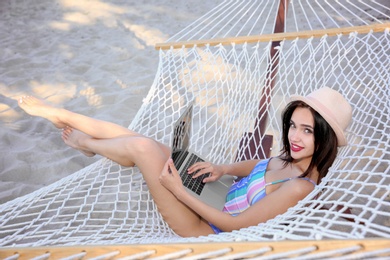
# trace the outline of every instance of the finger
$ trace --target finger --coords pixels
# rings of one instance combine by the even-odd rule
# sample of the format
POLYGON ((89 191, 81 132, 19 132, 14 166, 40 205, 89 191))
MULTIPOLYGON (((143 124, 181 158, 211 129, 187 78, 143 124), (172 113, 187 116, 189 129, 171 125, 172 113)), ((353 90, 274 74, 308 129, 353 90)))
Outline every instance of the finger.
POLYGON ((212 175, 210 175, 210 176, 203 179, 203 183, 212 182, 216 181, 217 179, 217 177, 212 175))
POLYGON ((209 168, 204 168, 200 170, 194 174, 193 174, 192 178, 196 178, 205 174, 207 174, 211 172, 209 168))
POLYGON ((198 162, 197 162, 191 165, 189 168, 195 168, 204 167, 204 165, 210 164, 207 162, 200 161, 198 162))
POLYGON ((187 173, 191 173, 197 170, 199 166, 199 163, 196 163, 194 164, 189 167, 188 167, 187 171, 189 172, 187 173))
POLYGON ((178 174, 177 170, 175 166, 172 158, 169 158, 167 162, 168 168, 169 169, 167 169, 170 174, 178 174))
POLYGON ((169 158, 165 163, 162 170, 161 174, 163 175, 164 174, 169 173, 169 167, 170 169, 169 165, 170 161, 169 163, 169 158))
POLYGON ((190 173, 190 174, 203 169, 207 167, 209 164, 210 163, 202 162, 198 162, 194 164, 188 168, 188 173, 190 173))

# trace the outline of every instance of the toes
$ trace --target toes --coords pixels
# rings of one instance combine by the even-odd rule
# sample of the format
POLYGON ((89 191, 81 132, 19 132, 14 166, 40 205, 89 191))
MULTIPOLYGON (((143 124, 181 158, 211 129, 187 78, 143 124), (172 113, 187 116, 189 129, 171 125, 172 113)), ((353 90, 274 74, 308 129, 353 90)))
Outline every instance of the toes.
POLYGON ((66 126, 65 127, 62 132, 62 134, 63 138, 68 139, 71 134, 73 131, 74 130, 70 127, 66 126))
POLYGON ((25 96, 27 95, 23 96, 19 98, 19 102, 20 104, 24 103, 27 104, 31 103, 31 98, 33 97, 29 96, 25 96))
POLYGON ((64 141, 68 139, 69 136, 68 133, 67 133, 64 131, 63 131, 61 136, 64 141))
POLYGON ((25 96, 24 100, 27 104, 32 105, 36 103, 37 103, 36 100, 37 99, 32 96, 25 96))
POLYGON ((19 104, 22 104, 24 101, 26 97, 27 96, 23 96, 19 98, 19 104))

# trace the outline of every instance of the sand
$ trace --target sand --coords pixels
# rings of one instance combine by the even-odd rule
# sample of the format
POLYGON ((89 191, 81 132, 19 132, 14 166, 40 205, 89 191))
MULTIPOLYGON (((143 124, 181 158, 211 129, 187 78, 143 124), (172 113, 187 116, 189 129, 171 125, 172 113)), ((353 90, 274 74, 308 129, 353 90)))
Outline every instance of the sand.
MULTIPOLYGON (((38 1, 24 0, 0 0, 0 134, 1 138, 0 161, 0 204, 31 192, 54 182, 100 159, 100 157, 89 158, 65 145, 62 140, 60 131, 43 119, 29 116, 17 106, 17 99, 24 95, 34 95, 51 103, 85 115, 113 122, 127 127, 139 109, 155 77, 159 61, 158 52, 154 48, 155 44, 165 41, 222 1, 176 0, 156 0, 152 1, 118 0, 42 0, 38 1)), ((388 4, 388 0, 379 0, 383 4, 388 4)))
POLYGON ((17 106, 17 98, 24 95, 34 95, 51 103, 85 115, 113 122, 127 127, 141 105, 154 79, 158 64, 158 52, 153 48, 156 43, 163 42, 202 15, 207 10, 219 2, 213 2, 158 0, 153 1, 103 0, 80 1, 76 0, 52 0, 30 1, 1 0, 0 5, 0 127, 1 140, 0 161, 0 204, 31 192, 56 181, 96 161, 99 157, 89 158, 65 145, 61 138, 61 131, 43 119, 29 116, 17 106))

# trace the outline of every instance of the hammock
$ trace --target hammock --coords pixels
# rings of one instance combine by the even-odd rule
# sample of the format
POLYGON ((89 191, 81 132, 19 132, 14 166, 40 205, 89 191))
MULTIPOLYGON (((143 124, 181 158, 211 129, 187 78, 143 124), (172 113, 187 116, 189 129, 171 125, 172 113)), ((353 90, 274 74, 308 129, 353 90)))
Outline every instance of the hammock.
POLYGON ((165 43, 158 46, 160 61, 153 85, 129 128, 167 144, 171 143, 172 126, 190 101, 194 100, 191 148, 215 163, 227 163, 245 159, 260 158, 277 155, 280 149, 280 113, 291 94, 306 94, 322 86, 328 86, 341 92, 353 105, 353 122, 347 130, 349 145, 340 149, 338 156, 327 176, 309 196, 283 214, 265 223, 236 231, 196 238, 182 238, 175 234, 162 219, 137 168, 125 168, 107 159, 103 159, 51 185, 25 196, 0 205, 0 247, 29 247, 63 245, 91 245, 246 241, 390 238, 390 125, 389 121, 390 79, 390 8, 375 1, 279 1, 224 1, 165 43), (324 20, 333 25, 330 29, 324 26, 324 20))

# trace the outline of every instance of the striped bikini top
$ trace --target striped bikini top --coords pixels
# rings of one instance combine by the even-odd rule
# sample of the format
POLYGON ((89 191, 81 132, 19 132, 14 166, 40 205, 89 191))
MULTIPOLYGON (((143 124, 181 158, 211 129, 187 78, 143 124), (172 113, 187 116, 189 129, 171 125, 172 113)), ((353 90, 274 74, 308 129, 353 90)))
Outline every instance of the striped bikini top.
POLYGON ((309 181, 315 185, 315 182, 308 178, 293 177, 280 180, 268 183, 266 183, 265 179, 265 175, 267 168, 269 162, 271 158, 258 162, 254 168, 248 176, 243 178, 239 181, 233 184, 229 190, 226 197, 226 202, 223 211, 228 213, 233 216, 237 215, 245 210, 252 205, 266 196, 266 188, 267 186, 285 182, 297 178, 303 179, 309 181))

